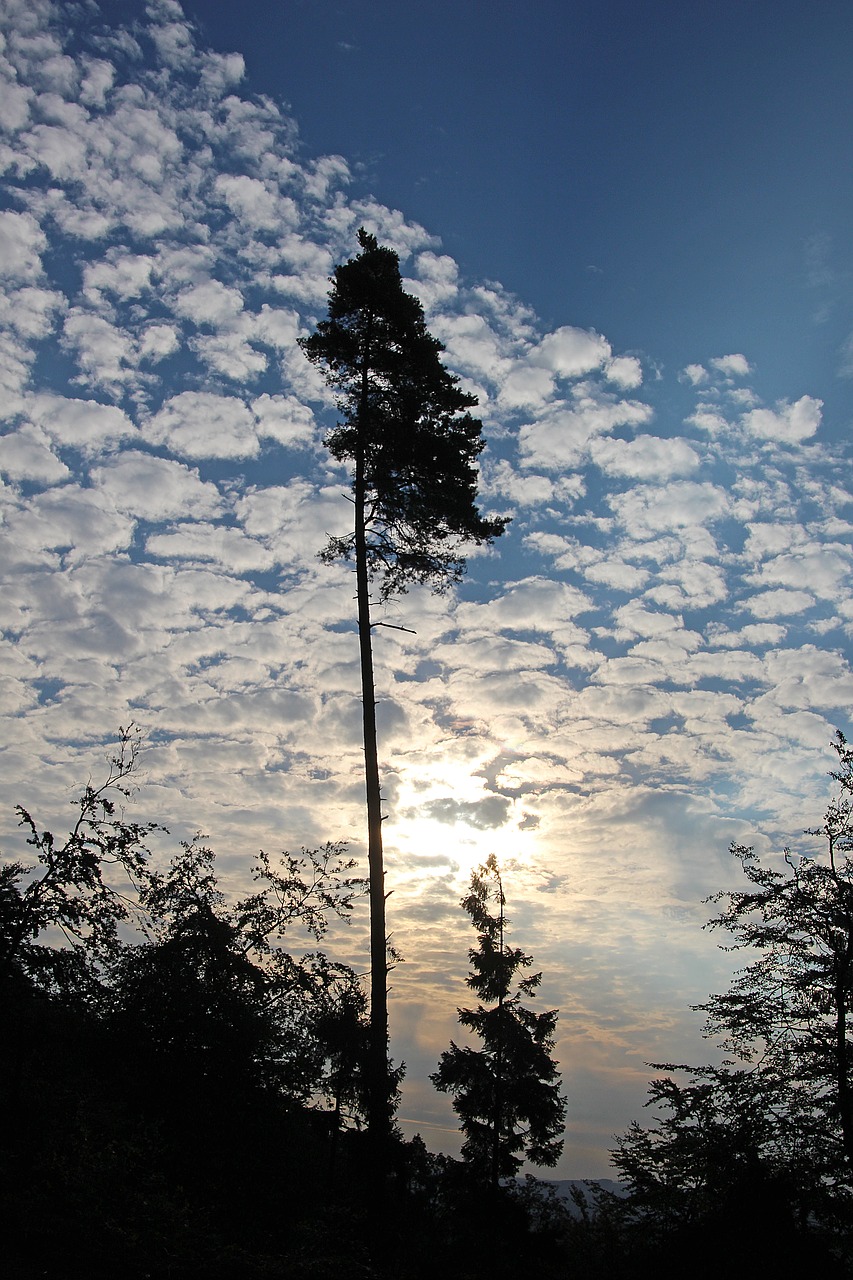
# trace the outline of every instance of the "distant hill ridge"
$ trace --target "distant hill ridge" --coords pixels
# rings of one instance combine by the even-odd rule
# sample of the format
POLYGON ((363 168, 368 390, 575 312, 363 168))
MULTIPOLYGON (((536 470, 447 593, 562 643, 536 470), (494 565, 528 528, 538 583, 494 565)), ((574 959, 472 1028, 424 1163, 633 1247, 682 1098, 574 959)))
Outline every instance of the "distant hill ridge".
POLYGON ((555 1188, 559 1197, 565 1201, 574 1215, 579 1216, 579 1212, 572 1199, 572 1193, 575 1188, 587 1193, 589 1189, 598 1187, 617 1196, 623 1197, 627 1195, 626 1185, 610 1178, 599 1178, 597 1179, 569 1179, 557 1180, 547 1179, 543 1180, 555 1188))

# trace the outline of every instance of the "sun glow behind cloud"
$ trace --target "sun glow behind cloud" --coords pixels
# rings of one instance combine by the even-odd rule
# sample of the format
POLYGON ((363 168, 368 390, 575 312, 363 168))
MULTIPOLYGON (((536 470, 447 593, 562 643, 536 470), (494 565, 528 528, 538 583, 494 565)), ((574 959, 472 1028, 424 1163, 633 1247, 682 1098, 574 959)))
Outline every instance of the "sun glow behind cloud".
POLYGON ((489 854, 496 854, 501 863, 524 862, 536 857, 535 827, 537 823, 511 795, 496 794, 486 780, 474 773, 476 761, 470 758, 454 765, 443 759, 422 770, 412 767, 394 790, 393 817, 385 832, 393 852, 394 880, 416 892, 428 887, 437 872, 449 873, 461 896, 467 885, 472 871, 486 861, 489 854))

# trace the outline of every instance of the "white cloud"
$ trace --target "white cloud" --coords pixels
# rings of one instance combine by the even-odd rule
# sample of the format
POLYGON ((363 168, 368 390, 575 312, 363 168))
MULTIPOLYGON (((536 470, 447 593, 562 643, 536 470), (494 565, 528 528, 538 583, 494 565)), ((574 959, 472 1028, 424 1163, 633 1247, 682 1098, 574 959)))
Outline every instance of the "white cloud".
POLYGON ((207 392, 186 391, 170 398, 143 426, 143 434, 152 444, 165 444, 176 455, 193 458, 243 458, 256 456, 258 449, 255 417, 241 399, 207 392))
POLYGON ((8 421, 16 419, 23 410, 23 391, 28 382, 33 357, 31 349, 14 340, 8 333, 5 342, 0 342, 0 420, 8 421))
POLYGON ((676 481, 658 488, 647 487, 612 496, 610 502, 620 522, 633 529, 655 531, 687 528, 720 518, 727 513, 730 504, 727 495, 723 489, 708 482, 676 481))
MULTIPOLYGON (((326 155, 310 162, 303 176, 306 194, 317 200, 325 200, 335 188, 345 186, 351 179, 350 168, 345 158, 339 155, 326 155)), ((370 221, 371 215, 378 217, 380 225, 379 230, 386 233, 385 238, 391 240, 402 255, 407 256, 406 243, 419 247, 429 238, 423 230, 406 223, 401 214, 370 202, 362 205, 366 222, 370 221), (394 230, 399 238, 394 242, 394 230)))
POLYGON ((34 96, 33 91, 27 86, 18 84, 11 80, 4 77, 0 82, 0 115, 7 130, 16 131, 22 128, 28 123, 30 114, 30 103, 34 96))
POLYGON ((106 60, 98 58, 84 57, 82 63, 85 69, 85 74, 80 87, 80 101, 92 107, 103 109, 106 105, 106 97, 114 82, 116 73, 114 66, 106 60))
POLYGON ((432 325, 434 333, 446 346, 448 361, 454 368, 471 373, 495 383, 508 374, 511 367, 504 344, 484 316, 480 315, 439 316, 432 325))
POLYGON ((683 371, 683 376, 694 386, 702 385, 708 381, 708 374, 706 369, 701 364, 695 363, 687 365, 683 371))
POLYGON ((17 430, 0 438, 0 470, 13 480, 28 480, 51 485, 70 477, 70 469, 54 454, 47 434, 38 427, 26 423, 17 430))
POLYGON ((649 686, 597 685, 591 684, 579 693, 573 704, 573 709, 578 717, 588 718, 595 723, 606 725, 623 725, 630 729, 632 736, 640 737, 643 727, 653 720, 667 714, 670 710, 671 700, 668 693, 649 686))
POLYGON ((573 475, 556 477, 521 472, 515 469, 507 459, 499 459, 494 465, 486 469, 481 489, 485 496, 504 497, 521 506, 538 506, 554 502, 570 506, 585 493, 585 481, 581 475, 573 475))
POLYGON ((744 415, 742 421, 751 433, 761 439, 793 444, 810 438, 814 435, 821 423, 823 400, 805 395, 793 403, 786 401, 778 401, 775 411, 767 409, 754 409, 744 415))
POLYGON ((711 643, 728 648, 749 648, 766 645, 778 645, 785 639, 786 629, 783 625, 768 623, 748 624, 738 631, 729 631, 719 624, 713 624, 709 629, 709 639, 711 643))
POLYGON ((258 230, 272 230, 279 231, 288 226, 294 226, 298 220, 298 212, 294 201, 289 197, 284 197, 269 184, 246 175, 221 174, 216 178, 215 189, 230 209, 247 227, 258 230))
POLYGON ((545 336, 530 355, 531 363, 540 365, 561 377, 577 377, 602 367, 611 359, 611 346, 600 334, 590 330, 585 330, 570 326, 563 326, 545 336))
MULTIPOLYGON (((422 226, 406 218, 400 210, 388 208, 371 198, 366 200, 353 200, 347 219, 341 206, 342 221, 349 224, 348 242, 353 244, 355 228, 361 225, 395 250, 404 264, 412 254, 435 247, 437 241, 422 226)), ((310 195, 327 201, 332 187, 349 181, 351 175, 346 161, 341 156, 325 156, 308 166, 305 176, 305 190, 310 195)))
POLYGON ((41 428, 59 444, 73 447, 91 454, 103 449, 108 449, 137 434, 137 430, 122 409, 92 400, 69 398, 48 393, 40 393, 27 398, 27 412, 33 423, 41 428))
POLYGON ((37 222, 30 214, 2 210, 0 214, 0 275, 12 280, 26 282, 37 280, 42 274, 41 254, 47 245, 46 237, 37 222))
POLYGON ((54 549, 64 551, 70 564, 92 556, 100 556, 123 550, 129 545, 133 532, 133 521, 117 512, 98 493, 75 486, 64 486, 37 495, 9 520, 9 533, 15 543, 33 549, 54 549))
POLYGON ((806 545, 808 540, 806 532, 801 525, 793 522, 785 523, 774 521, 746 522, 747 536, 745 547, 745 554, 755 561, 763 560, 768 555, 775 556, 794 547, 806 545))
POLYGON ((297 479, 286 485, 247 490, 236 503, 236 512, 250 536, 265 539, 273 551, 277 563, 288 566, 313 564, 330 536, 345 536, 352 528, 352 506, 343 495, 340 486, 318 487, 307 481, 297 479))
POLYGON ((156 46, 161 59, 167 65, 177 69, 191 61, 195 52, 191 29, 183 19, 183 12, 177 3, 172 4, 165 0, 157 0, 149 5, 148 9, 153 21, 148 31, 156 46))
POLYGON ((299 315, 291 309, 274 308, 264 302, 259 313, 252 319, 252 334, 259 340, 281 351, 293 352, 300 328, 299 315))
MULTIPOLYGON (((583 568, 583 574, 588 581, 602 584, 623 592, 639 592, 647 583, 650 576, 647 571, 636 567, 621 559, 609 556, 583 568)), ((557 567, 561 567, 561 560, 557 559, 557 567)))
POLYGON ((267 548, 238 529, 204 522, 180 525, 170 532, 154 534, 147 539, 146 548, 150 554, 159 558, 195 561, 214 561, 228 572, 239 573, 272 568, 275 559, 267 548))
POLYGON ((83 291, 85 296, 96 304, 100 303, 102 293, 110 293, 123 300, 139 296, 150 286, 154 258, 148 255, 125 254, 113 251, 105 259, 87 264, 83 272, 83 291))
POLYGON ((694 413, 686 418, 685 422, 707 432, 712 437, 717 436, 729 429, 729 422, 717 411, 706 408, 698 408, 694 413))
POLYGON ((771 700, 778 705, 789 707, 833 707, 839 705, 850 705, 853 698, 853 673, 845 656, 836 651, 822 650, 813 645, 807 644, 797 649, 770 651, 764 659, 768 682, 772 687, 771 700))
POLYGON ((672 635, 676 633, 683 633, 683 620, 666 612, 649 610, 640 602, 634 601, 616 609, 614 615, 616 626, 615 634, 618 639, 637 637, 648 638, 672 635))
POLYGON ((63 346, 75 354, 83 375, 81 379, 113 394, 134 378, 135 348, 131 334, 104 317, 75 307, 68 312, 63 327, 63 346))
POLYGON ((557 660, 555 652, 546 645, 520 641, 499 635, 467 640, 454 639, 452 643, 437 645, 433 652, 436 661, 443 662, 455 670, 469 669, 479 673, 538 669, 555 665, 557 660))
POLYGON ((161 458, 135 450, 126 450, 103 466, 92 469, 92 483, 107 495, 117 510, 148 521, 175 520, 190 510, 197 519, 218 514, 224 505, 215 485, 201 480, 197 471, 173 460, 161 458))
POLYGON ((251 407, 258 424, 258 434, 263 438, 270 438, 287 447, 302 448, 312 445, 316 439, 317 431, 314 416, 310 408, 293 396, 264 394, 252 401, 251 407))
POLYGON ((643 380, 642 365, 636 357, 625 356, 613 358, 607 362, 605 368, 605 375, 607 380, 615 383, 624 389, 634 389, 641 385, 643 380))
POLYGON ((574 393, 575 408, 553 408, 536 421, 523 425, 519 433, 519 450, 525 466, 559 470, 579 463, 594 438, 608 432, 618 426, 636 426, 649 421, 653 415, 650 406, 634 401, 611 401, 587 384, 581 384, 574 393))
POLYGON ((6 295, 0 298, 0 318, 21 337, 29 340, 42 338, 53 328, 56 314, 65 308, 66 302, 64 296, 56 291, 31 286, 18 289, 10 289, 6 295))
POLYGON ((141 360, 148 360, 155 363, 173 354, 179 349, 180 341, 177 331, 174 326, 167 324, 153 324, 146 327, 139 338, 138 351, 141 360))
POLYGON ((609 438, 594 440, 590 447, 591 459, 607 474, 632 477, 639 480, 661 480, 676 476, 686 475, 696 470, 701 462, 699 456, 686 440, 678 438, 668 439, 642 435, 631 441, 609 438))
POLYGON ((85 138, 73 129, 59 125, 37 124, 27 132, 24 139, 29 153, 36 162, 48 169, 53 179, 59 182, 81 180, 86 172, 87 147, 85 138))
POLYGON ((751 367, 745 356, 738 353, 710 359, 709 363, 713 368, 728 378, 745 377, 751 372, 751 367))
POLYGON ((243 299, 239 290, 228 287, 217 280, 210 279, 194 285, 180 293, 175 302, 175 309, 178 314, 191 320, 198 325, 209 325, 214 327, 231 324, 243 309, 243 299))
POLYGON ((754 595, 740 607, 759 618, 772 618, 799 614, 807 610, 815 604, 815 598, 807 592, 799 590, 778 589, 765 591, 754 595))
POLYGON ((550 396, 553 390, 554 382, 552 375, 547 369, 520 364, 511 369, 501 384, 498 399, 501 406, 507 409, 535 408, 543 404, 550 396))
POLYGON ((678 562, 662 569, 659 575, 660 585, 648 592, 648 597, 662 604, 679 609, 703 609, 726 600, 729 594, 725 572, 719 564, 696 559, 687 554, 678 562))
POLYGON ((427 312, 454 299, 458 292, 458 266, 452 258, 446 255, 438 255, 430 250, 417 255, 415 262, 417 278, 404 280, 404 288, 418 297, 427 312))
POLYGON ((190 339, 190 345, 209 369, 237 382, 251 381, 266 369, 268 362, 267 355, 253 347, 239 331, 222 331, 215 335, 202 335, 190 339))
POLYGON ((782 554, 765 561, 757 572, 748 577, 748 581, 757 586, 778 585, 806 590, 830 600, 836 600, 843 597, 845 584, 851 573, 850 553, 821 547, 810 547, 796 554, 782 554))
POLYGON ((210 92, 217 94, 240 83, 245 75, 245 61, 240 53, 229 53, 221 54, 208 52, 203 56, 202 63, 201 79, 210 92))
POLYGON ((463 604, 459 606, 457 616, 460 623, 479 633, 484 630, 491 635, 495 630, 542 631, 558 634, 579 615, 587 611, 591 603, 588 596, 567 584, 534 577, 514 584, 487 604, 477 605, 463 604))

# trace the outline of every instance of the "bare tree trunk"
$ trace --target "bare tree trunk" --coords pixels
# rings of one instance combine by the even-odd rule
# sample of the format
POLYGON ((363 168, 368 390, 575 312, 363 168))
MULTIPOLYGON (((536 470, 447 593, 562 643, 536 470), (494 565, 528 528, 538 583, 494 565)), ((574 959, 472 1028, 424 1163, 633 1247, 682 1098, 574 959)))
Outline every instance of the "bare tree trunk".
POLYGON ((830 865, 837 897, 842 906, 846 935, 843 947, 838 947, 834 958, 835 1036, 836 1079, 843 1148, 849 1171, 853 1174, 853 1092, 850 1075, 850 1053, 847 1040, 848 1025, 847 1010, 853 972, 853 908, 849 884, 839 875, 836 865, 836 837, 831 830, 828 835, 830 865))
POLYGON ((504 970, 503 966, 504 948, 504 913, 505 903, 500 874, 497 878, 500 913, 499 920, 499 952, 501 964, 501 988, 498 1001, 497 1016, 498 1035, 495 1059, 495 1079, 494 1120, 491 1167, 491 1181, 493 1188, 497 1188, 500 1182, 501 1154, 501 1141, 503 1126, 503 1072, 504 1026, 504 1007, 505 993, 503 989, 504 970))
POLYGON ((358 428, 362 439, 357 453, 354 491, 355 513, 355 550, 360 658, 363 708, 363 733, 368 834, 369 899, 370 911, 370 1027, 367 1070, 368 1131, 375 1154, 379 1156, 389 1129, 387 962, 384 871, 381 802, 377 742, 375 685, 373 662, 367 555, 365 466, 365 440, 369 415, 367 370, 369 361, 370 328, 368 324, 362 370, 362 387, 358 428))
POLYGON ((836 957, 835 999, 836 1003, 836 1076, 843 1148, 849 1171, 853 1174, 853 1095, 850 1078, 850 1053, 847 1040, 847 1003, 850 991, 851 959, 853 955, 853 928, 848 924, 846 945, 842 953, 836 957))

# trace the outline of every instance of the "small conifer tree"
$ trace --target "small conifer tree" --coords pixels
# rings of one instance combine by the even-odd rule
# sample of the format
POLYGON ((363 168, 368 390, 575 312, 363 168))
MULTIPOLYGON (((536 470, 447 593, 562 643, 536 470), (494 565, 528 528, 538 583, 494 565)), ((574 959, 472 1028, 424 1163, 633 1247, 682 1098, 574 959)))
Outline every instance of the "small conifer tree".
POLYGON ((552 1055, 558 1010, 537 1013, 521 1002, 533 994, 541 982, 541 972, 516 980, 517 973, 531 965, 532 957, 506 944, 505 900, 498 862, 493 854, 472 876, 468 894, 461 901, 477 932, 478 945, 469 952, 472 971, 466 982, 482 1001, 475 1009, 458 1009, 459 1022, 482 1040, 481 1050, 454 1044, 442 1054, 437 1071, 429 1078, 439 1091, 451 1093, 465 1139, 462 1149, 463 1158, 492 1185, 517 1173, 524 1157, 536 1166, 554 1166, 562 1151, 566 1103, 560 1092, 559 1072, 552 1055))

